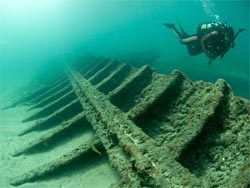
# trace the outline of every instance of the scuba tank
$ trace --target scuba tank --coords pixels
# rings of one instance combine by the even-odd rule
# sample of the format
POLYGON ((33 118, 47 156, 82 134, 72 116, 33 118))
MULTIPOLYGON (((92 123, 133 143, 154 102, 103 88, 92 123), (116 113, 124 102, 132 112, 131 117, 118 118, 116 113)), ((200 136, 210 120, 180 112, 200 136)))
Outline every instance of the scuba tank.
POLYGON ((225 37, 227 26, 225 23, 215 22, 207 22, 199 24, 199 25, 197 29, 197 35, 200 40, 207 34, 213 31, 217 31, 219 34, 208 39, 205 43, 206 48, 211 59, 214 59, 219 56, 223 53, 228 45, 226 44, 225 37))
POLYGON ((199 39, 200 37, 200 39, 205 35, 213 31, 216 31, 220 33, 220 35, 225 35, 226 27, 227 29, 227 24, 218 22, 204 22, 206 23, 201 23, 197 28, 197 35, 199 39))

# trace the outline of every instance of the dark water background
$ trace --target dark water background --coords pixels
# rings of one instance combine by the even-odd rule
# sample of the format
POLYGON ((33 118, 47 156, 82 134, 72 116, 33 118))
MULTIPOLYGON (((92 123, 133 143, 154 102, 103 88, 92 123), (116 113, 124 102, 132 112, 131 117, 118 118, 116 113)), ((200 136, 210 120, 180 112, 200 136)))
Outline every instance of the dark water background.
MULTIPOLYGON (((178 69, 185 73, 193 80, 202 80, 214 82, 221 77, 231 84, 235 94, 249 98, 249 18, 249 0, 162 0, 48 0, 0 0, 0 61, 1 87, 0 94, 5 95, 31 80, 43 66, 48 64, 57 65, 70 58, 76 58, 85 52, 117 58, 128 58, 153 57, 149 63, 160 73, 169 73, 174 69, 178 69), (179 44, 174 35, 161 24, 171 22, 182 25, 188 33, 193 34, 201 21, 216 21, 226 22, 236 29, 244 27, 248 31, 243 33, 235 40, 236 45, 234 49, 230 50, 223 59, 218 59, 210 67, 204 54, 190 58, 184 45, 179 44)), ((54 68, 46 70, 53 73, 54 68)))

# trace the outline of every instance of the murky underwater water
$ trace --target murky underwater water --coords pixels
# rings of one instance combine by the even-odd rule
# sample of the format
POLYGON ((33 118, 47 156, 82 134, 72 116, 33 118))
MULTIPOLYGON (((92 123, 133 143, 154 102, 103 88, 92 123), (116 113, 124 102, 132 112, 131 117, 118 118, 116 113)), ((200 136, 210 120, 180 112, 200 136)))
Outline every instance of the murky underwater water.
MULTIPOLYGON (((66 62, 75 60, 85 53, 128 61, 137 67, 148 64, 159 73, 170 74, 174 68, 184 73, 193 81, 199 80, 213 82, 221 78, 227 81, 231 86, 235 95, 250 99, 249 68, 249 0, 231 1, 193 0, 181 1, 169 0, 153 1, 141 0, 137 1, 127 0, 71 0, 40 0, 36 1, 28 0, 2 0, 0 6, 0 109, 20 93, 27 91, 26 84, 32 82, 37 88, 45 85, 60 72, 61 66, 66 62), (237 30, 244 27, 247 31, 240 34, 235 41, 236 46, 227 53, 223 59, 218 58, 210 66, 205 55, 189 56, 186 47, 180 44, 171 31, 165 27, 162 23, 173 23, 178 27, 182 27, 190 34, 195 34, 198 24, 209 21, 216 21, 225 22, 237 30)), ((5 152, 1 153, 0 174, 4 179, 0 182, 1 187, 10 187, 10 179, 37 165, 46 160, 57 158, 59 154, 69 150, 75 146, 92 137, 92 132, 87 132, 86 137, 81 137, 82 130, 75 134, 70 135, 71 141, 53 150, 35 155, 22 155, 15 158, 11 156, 15 149, 19 149, 24 143, 31 142, 40 136, 39 133, 32 133, 22 137, 16 136, 24 129, 28 127, 33 123, 20 123, 23 119, 35 112, 39 112, 39 108, 28 112, 23 106, 0 112, 1 146, 5 152)), ((121 179, 108 163, 107 154, 99 155, 99 149, 92 148, 98 155, 86 165, 77 162, 71 169, 66 169, 62 180, 56 175, 51 179, 39 182, 41 187, 49 187, 54 186, 61 187, 74 186, 79 182, 82 186, 107 187, 121 179)), ((23 187, 33 187, 37 182, 24 184, 23 187)), ((241 154, 237 153, 239 161, 243 160, 241 154)), ((48 149, 48 143, 44 142, 43 147, 48 149)), ((190 167, 184 163, 189 160, 183 157, 183 164, 190 167)), ((191 165, 190 169, 197 167, 191 165)), ((227 159, 221 158, 222 162, 227 159)))
POLYGON ((249 98, 249 31, 241 33, 235 42, 236 46, 227 53, 223 59, 218 58, 211 67, 207 64, 207 59, 204 54, 193 57, 189 56, 185 46, 181 45, 170 31, 164 27, 162 23, 175 23, 177 27, 181 25, 189 34, 194 34, 199 23, 209 21, 216 21, 225 22, 237 30, 241 28, 249 29, 249 1, 245 0, 235 1, 190 0, 184 1, 175 1, 171 0, 155 1, 106 0, 82 1, 78 0, 68 1, 54 1, 50 0, 40 1, 23 0, 19 2, 12 0, 2 0, 1 5, 0 45, 1 77, 1 94, 5 93, 26 83, 36 76, 41 67, 52 64, 56 66, 69 59, 76 58, 87 51, 97 55, 103 55, 108 57, 127 58, 131 55, 145 52, 152 51, 157 52, 157 56, 152 59, 151 65, 159 72, 169 73, 174 69, 179 69, 194 80, 216 81, 220 77, 228 81, 234 89, 235 94, 249 98))

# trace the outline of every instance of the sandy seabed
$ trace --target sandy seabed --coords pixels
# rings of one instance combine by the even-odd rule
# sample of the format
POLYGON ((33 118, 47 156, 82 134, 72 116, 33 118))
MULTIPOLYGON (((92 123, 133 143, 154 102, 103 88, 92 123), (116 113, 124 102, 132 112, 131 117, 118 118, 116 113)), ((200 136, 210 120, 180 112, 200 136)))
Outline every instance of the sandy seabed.
MULTIPOLYGON (((87 141, 92 137, 91 133, 86 133, 82 136, 74 139, 68 143, 66 143, 61 146, 42 153, 36 153, 32 155, 21 155, 17 157, 13 157, 12 154, 19 148, 26 143, 31 142, 38 137, 42 133, 36 132, 25 135, 21 137, 17 136, 20 132, 32 124, 32 122, 24 123, 21 122, 24 118, 29 116, 31 112, 27 112, 27 107, 21 106, 16 107, 0 111, 0 188, 14 188, 15 186, 10 185, 11 180, 27 171, 39 166, 59 157, 60 153, 64 153, 71 150, 75 146, 83 141, 87 141)), ((26 183, 22 185, 18 186, 18 188, 69 188, 77 187, 82 188, 105 188, 118 181, 119 181, 119 178, 109 165, 107 157, 101 157, 99 160, 89 161, 90 164, 79 164, 68 171, 59 173, 59 175, 34 182, 26 183)), ((0 107, 1 109, 3 106, 3 102, 0 107)), ((4 101, 2 97, 2 101, 4 101)))

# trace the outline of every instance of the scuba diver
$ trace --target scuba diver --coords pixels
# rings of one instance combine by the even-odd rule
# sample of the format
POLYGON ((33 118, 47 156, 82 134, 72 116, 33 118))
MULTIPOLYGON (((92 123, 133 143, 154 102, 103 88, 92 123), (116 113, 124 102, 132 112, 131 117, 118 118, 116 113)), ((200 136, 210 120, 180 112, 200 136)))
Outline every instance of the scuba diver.
POLYGON ((188 51, 190 56, 194 56, 204 52, 209 59, 209 64, 219 56, 223 58, 225 54, 229 51, 229 49, 234 47, 235 46, 234 41, 240 32, 245 31, 247 30, 243 29, 239 29, 234 35, 234 30, 232 27, 228 27, 227 24, 218 22, 207 22, 199 24, 199 25, 197 29, 197 33, 192 35, 187 34, 183 29, 184 28, 180 27, 180 31, 177 30, 174 24, 170 23, 164 24, 167 28, 171 29, 181 43, 187 46, 188 51))

